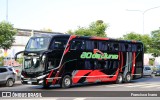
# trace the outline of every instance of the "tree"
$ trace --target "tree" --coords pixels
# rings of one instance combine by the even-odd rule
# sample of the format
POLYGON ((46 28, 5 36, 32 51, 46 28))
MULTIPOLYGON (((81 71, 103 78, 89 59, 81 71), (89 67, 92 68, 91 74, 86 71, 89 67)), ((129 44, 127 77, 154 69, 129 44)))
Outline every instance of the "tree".
POLYGON ((12 24, 11 24, 7 22, 4 21, 0 22, 0 48, 7 49, 9 49, 12 45, 13 41, 14 43, 15 38, 13 36, 17 33, 15 29, 14 29, 12 24))
POLYGON ((129 33, 125 35, 122 35, 124 36, 120 39, 128 40, 132 40, 141 41, 144 45, 144 52, 149 53, 151 53, 151 47, 150 47, 152 43, 152 41, 151 37, 147 34, 142 35, 137 33, 132 32, 130 33, 129 33))
POLYGON ((160 56, 160 44, 159 46, 160 42, 160 30, 154 30, 156 31, 152 31, 151 35, 152 41, 151 47, 151 51, 155 57, 160 56))
POLYGON ((74 31, 70 30, 66 33, 72 34, 70 35, 76 34, 74 35, 87 36, 93 36, 106 37, 107 36, 105 32, 106 28, 107 30, 108 25, 102 22, 104 21, 101 20, 97 20, 96 22, 92 22, 89 26, 89 27, 84 28, 86 27, 78 27, 78 29, 73 32, 74 31))

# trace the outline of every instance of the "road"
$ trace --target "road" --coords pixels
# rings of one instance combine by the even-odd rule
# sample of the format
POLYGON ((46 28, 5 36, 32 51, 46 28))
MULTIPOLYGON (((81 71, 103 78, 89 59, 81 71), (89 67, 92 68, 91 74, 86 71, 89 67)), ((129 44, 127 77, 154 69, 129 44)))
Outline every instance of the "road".
MULTIPOLYGON (((142 79, 135 80, 130 83, 119 84, 105 83, 86 84, 81 84, 75 85, 68 89, 62 89, 57 85, 58 86, 53 86, 48 89, 43 89, 42 86, 34 85, 22 85, 18 80, 16 83, 13 87, 5 87, 1 86, 0 89, 0 91, 38 91, 45 92, 47 91, 49 95, 49 92, 53 92, 58 94, 59 93, 66 93, 63 95, 64 94, 59 94, 62 95, 57 97, 53 97, 52 100, 98 100, 96 99, 106 100, 108 98, 112 98, 112 100, 117 99, 117 98, 121 100, 125 100, 125 97, 101 97, 99 98, 95 96, 93 92, 93 96, 96 97, 82 97, 84 96, 78 97, 62 97, 61 96, 65 96, 69 93, 71 92, 72 94, 77 92, 80 95, 87 93, 87 91, 92 91, 91 94, 93 91, 99 93, 112 93, 109 91, 112 91, 114 95, 116 93, 120 94, 124 92, 125 91, 129 91, 127 92, 134 91, 153 91, 153 93, 158 93, 155 91, 160 91, 160 77, 152 77, 154 78, 148 77, 144 77, 146 78, 140 78, 142 79), (83 93, 81 92, 78 91, 83 91, 83 93)), ((138 97, 127 97, 126 99, 128 100, 130 98, 131 100, 134 99, 134 100, 138 97)), ((143 97, 143 99, 150 100, 148 99, 152 97, 143 97)), ((158 100, 160 98, 156 97, 153 97, 153 98, 158 100)), ((48 100, 51 98, 46 98, 44 98, 48 100)), ((109 95, 111 94, 107 94, 109 95)))

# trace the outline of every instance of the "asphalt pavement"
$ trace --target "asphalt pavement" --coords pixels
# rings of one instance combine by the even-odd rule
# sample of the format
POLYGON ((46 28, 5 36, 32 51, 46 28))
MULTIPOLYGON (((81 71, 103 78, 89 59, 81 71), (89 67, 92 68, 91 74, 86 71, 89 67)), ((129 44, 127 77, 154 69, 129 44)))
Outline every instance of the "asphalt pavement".
MULTIPOLYGON (((87 100, 98 100, 96 99, 104 100, 108 99, 115 100, 127 100, 125 99, 134 100, 140 99, 143 100, 149 100, 152 98, 155 100, 158 100, 160 97, 160 77, 145 77, 140 79, 134 80, 130 83, 117 84, 109 83, 102 83, 86 84, 82 84, 74 85, 70 88, 66 89, 62 89, 58 86, 60 85, 52 86, 48 89, 45 89, 38 85, 22 85, 20 81, 16 81, 15 85, 12 87, 8 87, 0 86, 0 90, 1 92, 4 91, 29 91, 27 92, 33 91, 44 92, 49 94, 53 94, 52 96, 52 98, 45 98, 42 99, 48 100, 87 100), (130 96, 130 95, 132 91, 136 91, 134 92, 138 94, 140 90, 141 91, 147 93, 154 94, 159 93, 157 95, 157 96, 154 95, 154 97, 148 97, 143 96, 143 97, 130 96), (65 97, 67 94, 68 93, 73 93, 81 95, 82 96, 78 96, 77 95, 73 96, 73 95, 65 97), (126 94, 128 93, 124 91, 128 91, 129 95, 128 94, 125 98, 125 92, 126 94), (105 96, 103 97, 104 92, 107 96, 105 96), (60 95, 58 96, 53 96, 55 94, 60 95), (87 92, 90 96, 86 96, 87 94, 87 92), (119 94, 120 95, 115 95, 115 93, 119 94), (89 94, 93 93, 93 95, 91 95, 89 94), (85 94, 85 96, 82 95, 85 94), (98 94, 99 96, 99 97, 97 96, 98 94), (108 95, 110 96, 108 97, 107 97, 108 95), (121 95, 122 92, 122 97, 121 95), (64 95, 65 93, 66 95, 64 95), (112 95, 114 96, 111 96, 112 95)), ((39 100, 43 98, 35 98, 34 98, 39 100)), ((7 98, 3 98, 0 100, 5 99, 7 98)), ((16 99, 20 99, 18 98, 13 98, 16 99)), ((6 99, 10 99, 12 98, 8 98, 6 99)), ((34 99, 32 98, 30 98, 30 99, 34 99)), ((28 100, 28 98, 26 99, 28 100)))

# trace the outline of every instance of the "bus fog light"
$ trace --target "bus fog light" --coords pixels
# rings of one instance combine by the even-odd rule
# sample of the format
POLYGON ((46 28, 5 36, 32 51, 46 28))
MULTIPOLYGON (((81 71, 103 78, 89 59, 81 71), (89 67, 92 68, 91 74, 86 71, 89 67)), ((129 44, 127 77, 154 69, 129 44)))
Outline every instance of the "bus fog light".
POLYGON ((41 80, 40 79, 39 84, 42 84, 43 82, 43 80, 41 80))

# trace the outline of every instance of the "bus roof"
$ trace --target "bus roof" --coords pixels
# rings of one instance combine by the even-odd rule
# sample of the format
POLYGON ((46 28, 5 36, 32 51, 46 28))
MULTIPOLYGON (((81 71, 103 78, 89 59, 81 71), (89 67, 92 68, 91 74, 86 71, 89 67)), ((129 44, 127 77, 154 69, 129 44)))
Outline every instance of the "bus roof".
MULTIPOLYGON (((105 39, 105 37, 101 37, 89 36, 78 36, 81 38, 86 39, 99 40, 107 40, 117 42, 126 42, 139 43, 143 43, 141 41, 129 40, 123 40, 110 38, 106 37, 105 39)), ((36 34, 32 37, 66 37, 67 36, 68 37, 72 35, 56 32, 52 33, 44 33, 36 34)))

